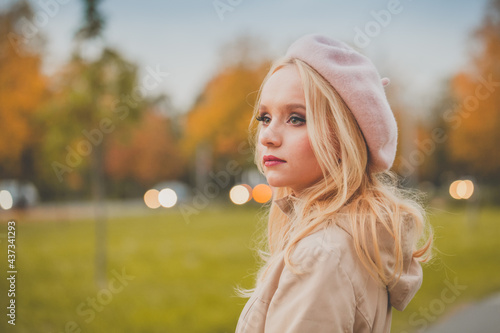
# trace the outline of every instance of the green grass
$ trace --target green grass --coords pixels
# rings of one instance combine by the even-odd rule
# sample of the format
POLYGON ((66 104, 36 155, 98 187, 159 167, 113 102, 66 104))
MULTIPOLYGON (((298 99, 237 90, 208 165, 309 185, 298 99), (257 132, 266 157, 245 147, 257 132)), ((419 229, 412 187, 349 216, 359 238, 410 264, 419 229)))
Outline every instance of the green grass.
POLYGON ((491 208, 483 208, 474 218, 470 219, 472 215, 463 208, 455 208, 451 210, 431 210, 430 219, 435 235, 435 257, 432 262, 424 265, 424 278, 423 285, 407 308, 403 312, 393 311, 393 332, 414 332, 425 328, 445 318, 454 312, 500 290, 500 207, 491 208), (449 283, 461 286, 457 291, 449 287, 449 283))
MULTIPOLYGON (((251 286, 256 263, 251 249, 258 227, 256 221, 260 211, 255 207, 222 207, 205 211, 192 217, 188 224, 179 213, 154 214, 140 218, 116 218, 108 221, 108 268, 107 277, 114 291, 100 289, 94 285, 94 222, 89 220, 52 221, 26 221, 21 218, 17 221, 16 262, 18 271, 16 285, 16 325, 14 329, 7 322, 4 309, 0 322, 0 332, 71 332, 65 327, 73 322, 83 332, 233 332, 245 300, 235 297, 233 287, 238 284, 247 287, 251 286), (131 277, 124 285, 114 282, 114 275, 123 271, 131 277), (88 301, 96 297, 105 303, 97 303, 98 310, 93 310, 88 301)), ((423 327, 421 308, 432 306, 437 319, 427 320, 425 324, 433 323, 462 305, 500 290, 500 259, 498 247, 500 232, 500 208, 487 208, 482 210, 476 227, 470 227, 465 222, 463 210, 455 209, 451 212, 436 212, 431 217, 436 236, 436 246, 441 251, 434 262, 424 267, 424 284, 406 310, 402 313, 394 311, 392 332, 411 331, 423 327), (468 288, 443 308, 438 307, 446 280, 455 280, 468 288)), ((2 255, 0 259, 0 308, 5 309, 7 305, 6 258, 6 238, 0 238, 2 255)), ((0 223, 0 233, 6 232, 6 222, 0 223)))

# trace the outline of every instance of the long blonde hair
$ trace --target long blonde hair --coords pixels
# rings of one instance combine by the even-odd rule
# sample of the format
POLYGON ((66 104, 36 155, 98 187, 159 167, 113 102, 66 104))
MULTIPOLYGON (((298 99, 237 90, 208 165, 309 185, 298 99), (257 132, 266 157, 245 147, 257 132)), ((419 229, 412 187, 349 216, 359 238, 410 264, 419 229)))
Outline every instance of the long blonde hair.
MULTIPOLYGON (((268 214, 268 226, 265 250, 260 250, 263 263, 257 275, 257 284, 263 279, 268 269, 283 250, 285 264, 294 272, 298 273, 290 259, 291 254, 299 241, 327 223, 343 208, 347 208, 356 251, 362 263, 373 277, 387 285, 394 278, 400 277, 403 267, 403 259, 401 226, 403 220, 411 220, 415 225, 416 235, 412 241, 413 257, 422 262, 430 259, 432 237, 426 232, 425 211, 415 198, 410 196, 408 191, 398 188, 396 175, 391 172, 371 173, 369 169, 367 147, 361 131, 352 113, 335 89, 319 74, 305 62, 293 58, 280 60, 274 63, 262 84, 249 128, 254 131, 253 142, 255 148, 258 143, 259 127, 255 119, 258 113, 262 88, 271 75, 284 66, 296 66, 302 79, 306 105, 306 124, 312 149, 323 172, 323 178, 300 193, 300 198, 295 207, 295 214, 289 217, 282 212, 273 201, 268 214), (394 240, 394 270, 389 276, 385 270, 380 258, 377 228, 382 225, 394 240), (424 240, 421 248, 416 247, 424 240)), ((290 187, 275 188, 274 201, 292 193, 290 187)), ((255 163, 263 175, 264 173, 260 157, 255 149, 255 163)), ((248 296, 252 290, 240 290, 241 295, 248 296)))

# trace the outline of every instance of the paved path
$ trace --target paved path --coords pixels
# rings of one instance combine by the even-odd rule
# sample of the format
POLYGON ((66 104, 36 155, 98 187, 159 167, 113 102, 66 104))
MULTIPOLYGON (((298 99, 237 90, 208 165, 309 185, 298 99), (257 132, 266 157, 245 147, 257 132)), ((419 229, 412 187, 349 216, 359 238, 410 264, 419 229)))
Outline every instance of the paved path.
POLYGON ((500 292, 489 297, 484 300, 466 307, 428 329, 425 333, 500 333, 500 292))

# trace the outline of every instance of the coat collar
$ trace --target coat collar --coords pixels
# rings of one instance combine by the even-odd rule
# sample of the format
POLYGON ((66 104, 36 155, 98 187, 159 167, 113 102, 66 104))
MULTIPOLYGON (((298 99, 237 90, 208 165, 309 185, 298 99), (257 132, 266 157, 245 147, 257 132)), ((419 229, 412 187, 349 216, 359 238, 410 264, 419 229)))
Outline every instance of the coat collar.
POLYGON ((280 209, 280 210, 290 218, 291 218, 294 213, 295 209, 294 210, 295 205, 300 199, 293 194, 289 194, 281 198, 274 200, 274 202, 280 209))

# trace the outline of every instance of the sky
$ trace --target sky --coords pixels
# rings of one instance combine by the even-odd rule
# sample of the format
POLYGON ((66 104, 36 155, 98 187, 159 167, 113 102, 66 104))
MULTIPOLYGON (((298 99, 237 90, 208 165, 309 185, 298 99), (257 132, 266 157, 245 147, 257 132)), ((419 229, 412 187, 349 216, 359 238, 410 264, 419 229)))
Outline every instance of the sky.
MULTIPOLYGON (((222 46, 242 35, 250 35, 262 39, 262 52, 278 58, 294 40, 308 33, 319 33, 342 40, 355 47, 373 60, 382 76, 393 78, 392 82, 403 87, 409 101, 413 101, 422 108, 430 107, 425 102, 435 99, 444 80, 466 67, 470 57, 471 33, 480 24, 486 10, 487 0, 443 0, 439 1, 423 0, 360 0, 344 1, 330 0, 292 1, 264 0, 172 0, 168 1, 152 0, 103 0, 100 7, 106 19, 104 34, 105 42, 123 52, 126 58, 140 65, 142 77, 153 69, 169 75, 163 75, 160 84, 151 94, 164 93, 169 95, 175 108, 187 111, 204 86, 217 71, 222 46)), ((31 0, 35 13, 48 19, 33 23, 46 38, 44 70, 49 76, 70 57, 75 32, 81 24, 83 15, 81 0, 31 0)), ((10 0, 1 0, 5 6, 10 0)), ((88 53, 93 54, 90 47, 88 53)))

